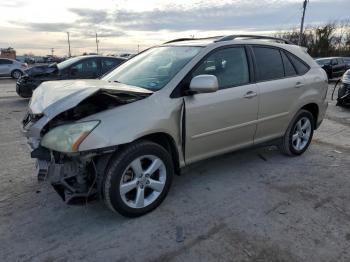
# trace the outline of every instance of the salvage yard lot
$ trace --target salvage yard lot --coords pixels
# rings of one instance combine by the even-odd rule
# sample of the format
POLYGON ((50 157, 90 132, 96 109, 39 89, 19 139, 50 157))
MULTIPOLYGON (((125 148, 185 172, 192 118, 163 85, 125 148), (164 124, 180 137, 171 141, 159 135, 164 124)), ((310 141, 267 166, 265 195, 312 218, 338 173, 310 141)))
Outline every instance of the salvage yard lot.
POLYGON ((350 109, 338 108, 331 102, 324 122, 316 133, 310 149, 303 156, 291 158, 281 155, 275 147, 263 147, 236 152, 195 164, 185 169, 182 175, 175 177, 170 193, 162 205, 150 214, 134 219, 125 218, 106 209, 102 202, 94 202, 81 206, 66 206, 49 185, 37 183, 34 162, 29 156, 29 151, 20 130, 20 123, 29 100, 19 98, 15 92, 15 81, 5 78, 0 79, 0 261, 217 261, 350 261, 350 109))

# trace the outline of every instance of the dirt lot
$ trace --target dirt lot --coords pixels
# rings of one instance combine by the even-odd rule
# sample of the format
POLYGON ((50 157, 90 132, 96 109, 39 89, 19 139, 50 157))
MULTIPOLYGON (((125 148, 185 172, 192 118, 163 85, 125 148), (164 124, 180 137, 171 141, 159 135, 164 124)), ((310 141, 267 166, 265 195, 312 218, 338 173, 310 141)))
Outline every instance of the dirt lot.
POLYGON ((350 110, 335 107, 333 101, 329 106, 327 118, 315 135, 311 148, 303 156, 291 158, 282 155, 273 147, 246 150, 229 154, 199 163, 187 168, 181 177, 175 177, 173 186, 167 198, 157 210, 141 218, 128 219, 108 211, 100 201, 81 206, 68 206, 63 203, 50 186, 38 183, 35 176, 34 162, 29 156, 25 140, 20 133, 20 122, 29 100, 19 98, 14 91, 15 82, 10 79, 0 79, 0 261, 189 261, 350 261, 350 110))

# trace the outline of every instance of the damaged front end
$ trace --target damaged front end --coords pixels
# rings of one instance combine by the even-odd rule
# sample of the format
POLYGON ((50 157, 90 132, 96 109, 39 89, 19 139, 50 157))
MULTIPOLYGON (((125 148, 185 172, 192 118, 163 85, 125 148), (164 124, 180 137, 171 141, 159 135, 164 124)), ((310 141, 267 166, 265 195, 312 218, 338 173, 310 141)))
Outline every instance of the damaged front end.
POLYGON ((51 81, 47 86, 39 87, 35 92, 30 103, 28 112, 23 120, 23 131, 28 140, 31 150, 31 157, 37 159, 36 163, 38 180, 49 182, 66 203, 73 203, 90 200, 99 196, 101 178, 110 158, 117 149, 117 145, 85 151, 79 150, 79 146, 100 123, 100 120, 84 120, 84 118, 92 115, 143 99, 153 93, 144 89, 138 90, 117 84, 105 83, 103 88, 99 87, 101 80, 93 80, 89 81, 71 81, 70 85, 65 85, 66 92, 62 91, 62 85, 56 84, 60 88, 57 92, 51 81), (94 86, 86 88, 92 82, 94 86))
POLYGON ((69 154, 65 154, 49 150, 41 146, 31 151, 31 157, 37 159, 36 165, 37 171, 38 181, 45 181, 49 182, 60 196, 67 204, 71 204, 94 199, 99 198, 101 177, 105 168, 108 163, 109 159, 116 148, 107 149, 91 153, 69 154))

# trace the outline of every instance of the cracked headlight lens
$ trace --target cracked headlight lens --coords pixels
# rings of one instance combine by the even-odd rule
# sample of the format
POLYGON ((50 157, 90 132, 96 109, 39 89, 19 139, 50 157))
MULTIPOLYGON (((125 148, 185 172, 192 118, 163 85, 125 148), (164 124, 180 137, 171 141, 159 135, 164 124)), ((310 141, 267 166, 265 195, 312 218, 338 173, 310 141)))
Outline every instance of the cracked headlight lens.
POLYGON ((68 153, 69 152, 78 152, 79 146, 90 133, 100 122, 96 120, 97 121, 92 121, 82 122, 71 124, 62 125, 54 128, 44 135, 41 141, 41 146, 51 149, 55 151, 64 152, 68 153))

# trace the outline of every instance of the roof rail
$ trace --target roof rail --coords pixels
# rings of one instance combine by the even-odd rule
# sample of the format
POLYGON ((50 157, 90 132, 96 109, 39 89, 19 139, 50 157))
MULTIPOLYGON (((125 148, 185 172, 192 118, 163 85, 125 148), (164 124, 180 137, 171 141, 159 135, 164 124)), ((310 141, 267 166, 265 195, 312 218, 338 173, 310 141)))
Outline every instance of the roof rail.
POLYGON ((180 38, 168 41, 162 44, 167 44, 175 42, 187 41, 196 40, 203 40, 216 38, 220 38, 220 39, 224 37, 225 36, 213 36, 213 37, 197 38, 180 38))
POLYGON ((270 37, 270 36, 252 35, 227 35, 229 36, 224 36, 214 42, 218 42, 227 41, 233 40, 237 38, 243 38, 260 39, 274 40, 277 42, 282 42, 286 44, 295 44, 290 41, 282 38, 270 37))

